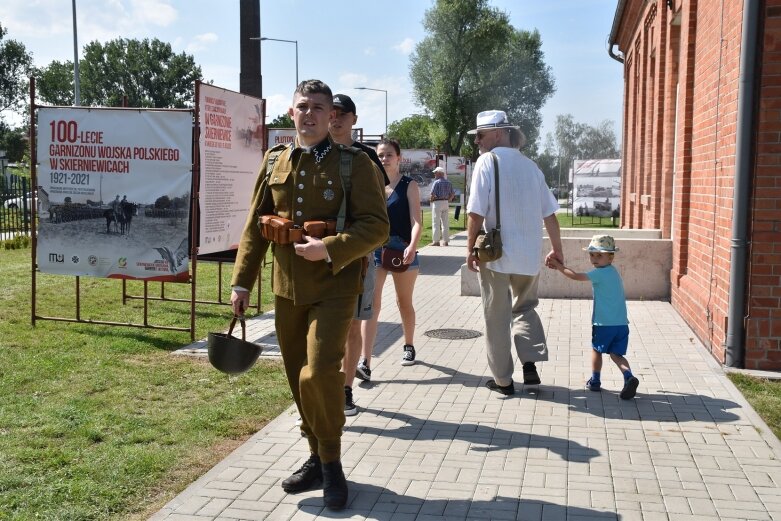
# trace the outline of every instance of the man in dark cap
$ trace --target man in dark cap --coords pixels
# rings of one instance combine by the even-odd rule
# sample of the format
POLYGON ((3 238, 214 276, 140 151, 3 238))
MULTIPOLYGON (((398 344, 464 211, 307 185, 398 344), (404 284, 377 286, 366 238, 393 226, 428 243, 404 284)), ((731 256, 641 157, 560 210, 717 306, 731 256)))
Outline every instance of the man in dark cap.
MULTIPOLYGON (((356 372, 360 379, 366 379, 369 369, 364 365, 356 370, 362 349, 361 321, 372 319, 373 314, 372 303, 373 305, 375 269, 373 259, 369 258, 367 272, 364 279, 363 294, 359 296, 356 312, 349 329, 342 366, 342 370, 345 375, 345 416, 352 416, 357 414, 357 408, 354 403, 352 389, 356 372)), ((357 120, 356 107, 352 99, 344 94, 336 94, 333 98, 335 117, 330 121, 329 132, 335 142, 363 150, 377 166, 377 174, 383 178, 386 186, 389 182, 386 173, 374 149, 353 139, 352 130, 357 120)))

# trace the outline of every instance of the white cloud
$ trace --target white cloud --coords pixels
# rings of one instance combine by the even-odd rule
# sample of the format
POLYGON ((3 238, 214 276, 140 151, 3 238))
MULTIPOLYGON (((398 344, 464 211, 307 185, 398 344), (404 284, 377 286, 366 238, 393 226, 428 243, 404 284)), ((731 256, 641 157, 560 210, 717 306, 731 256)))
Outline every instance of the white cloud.
POLYGON ((288 109, 291 105, 292 101, 292 92, 290 96, 285 96, 280 94, 276 95, 268 96, 265 98, 267 103, 266 112, 267 117, 266 124, 276 119, 279 115, 287 113, 288 109))
POLYGON ((205 49, 218 41, 219 39, 218 35, 212 32, 196 35, 193 39, 187 46, 186 49, 188 53, 193 53, 205 49))
POLYGON ((176 21, 178 17, 178 11, 170 4, 168 0, 132 0, 132 18, 138 23, 142 25, 148 23, 162 27, 167 27, 176 21))
POLYGON ((398 51, 405 55, 408 55, 414 50, 415 42, 412 38, 405 38, 403 41, 393 47, 393 49, 398 51))
POLYGON ((366 75, 352 72, 340 74, 338 80, 335 84, 329 84, 334 92, 346 89, 351 89, 357 86, 368 86, 368 79, 366 75))

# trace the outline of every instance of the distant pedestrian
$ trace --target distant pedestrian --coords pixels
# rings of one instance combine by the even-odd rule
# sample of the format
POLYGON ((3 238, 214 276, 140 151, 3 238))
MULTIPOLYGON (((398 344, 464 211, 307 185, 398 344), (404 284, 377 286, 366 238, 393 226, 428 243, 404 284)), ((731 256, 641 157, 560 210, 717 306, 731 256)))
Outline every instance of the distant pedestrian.
POLYGON ((433 171, 435 179, 430 192, 430 199, 432 215, 432 227, 433 231, 432 246, 448 246, 449 236, 449 205, 455 196, 455 192, 452 183, 445 178, 445 172, 444 168, 438 166, 433 171))
POLYGON ((594 266, 593 270, 583 273, 576 272, 564 266, 558 259, 552 258, 548 260, 548 265, 556 269, 572 280, 591 282, 593 291, 592 336, 592 375, 586 384, 586 388, 592 391, 601 391, 602 354, 607 353, 622 372, 624 377, 624 385, 620 395, 621 399, 628 400, 634 397, 639 384, 638 378, 633 375, 625 355, 627 351, 629 333, 626 300, 621 276, 612 264, 615 252, 620 251, 615 246, 614 238, 608 235, 595 235, 585 249, 589 254, 590 262, 594 266))

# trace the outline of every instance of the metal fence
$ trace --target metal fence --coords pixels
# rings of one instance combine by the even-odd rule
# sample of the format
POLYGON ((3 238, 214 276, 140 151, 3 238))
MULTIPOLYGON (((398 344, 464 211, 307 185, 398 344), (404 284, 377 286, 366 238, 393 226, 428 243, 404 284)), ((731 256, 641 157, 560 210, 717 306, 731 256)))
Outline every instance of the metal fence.
POLYGON ((0 176, 0 239, 8 239, 17 234, 29 235, 31 228, 32 204, 32 197, 30 180, 20 176, 12 175, 0 176))

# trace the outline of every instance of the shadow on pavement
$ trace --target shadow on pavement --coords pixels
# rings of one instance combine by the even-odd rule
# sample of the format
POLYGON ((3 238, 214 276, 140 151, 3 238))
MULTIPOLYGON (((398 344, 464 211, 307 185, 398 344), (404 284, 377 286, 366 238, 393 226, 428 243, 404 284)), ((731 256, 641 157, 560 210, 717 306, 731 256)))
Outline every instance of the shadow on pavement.
POLYGON ((636 397, 632 400, 620 400, 619 395, 620 389, 610 390, 604 389, 600 392, 593 392, 582 389, 574 389, 544 384, 526 391, 525 395, 539 400, 568 405, 570 409, 591 414, 608 419, 669 422, 703 421, 716 423, 735 421, 740 417, 727 409, 740 409, 740 405, 733 401, 688 393, 659 391, 652 393, 642 392, 642 385, 636 397))
MULTIPOLYGON (((369 520, 382 519, 396 519, 395 514, 401 519, 415 519, 419 517, 447 519, 449 521, 463 521, 469 519, 491 520, 495 519, 544 520, 586 519, 590 521, 621 521, 621 516, 615 513, 588 508, 559 505, 545 501, 527 500, 497 495, 489 499, 426 499, 404 495, 376 485, 357 483, 348 480, 350 492, 347 509, 340 512, 332 512, 324 509, 321 497, 309 497, 298 502, 299 510, 306 513, 332 519, 354 519, 358 516, 369 520)), ((519 487, 520 482, 511 484, 519 487)))
POLYGON ((419 255, 420 269, 420 274, 428 276, 443 276, 452 277, 460 272, 461 265, 465 263, 466 255, 461 256, 443 255, 436 255, 437 248, 428 248, 424 255, 419 255))
MULTIPOLYGON (((645 421, 675 422, 701 421, 718 423, 738 420, 740 416, 728 410, 742 408, 739 404, 729 400, 688 393, 660 391, 649 393, 642 392, 642 386, 634 400, 620 400, 619 395, 620 389, 610 390, 605 388, 600 392, 592 392, 585 389, 546 385, 526 386, 515 382, 516 394, 506 397, 496 394, 491 396, 506 399, 532 399, 567 405, 571 410, 587 413, 607 419, 615 419, 645 421)), ((460 384, 466 387, 483 387, 488 377, 466 373, 444 366, 420 360, 416 365, 426 366, 445 374, 435 378, 394 379, 395 384, 434 385, 447 385, 460 384)))
POLYGON ((599 451, 568 439, 506 430, 473 423, 451 423, 437 420, 423 419, 402 413, 370 408, 362 409, 362 414, 372 414, 405 424, 395 428, 391 425, 382 427, 353 424, 345 427, 345 431, 355 431, 381 437, 390 437, 401 439, 422 441, 451 440, 467 441, 475 445, 470 450, 488 452, 518 448, 544 448, 559 455, 565 461, 586 463, 599 455, 599 451))

